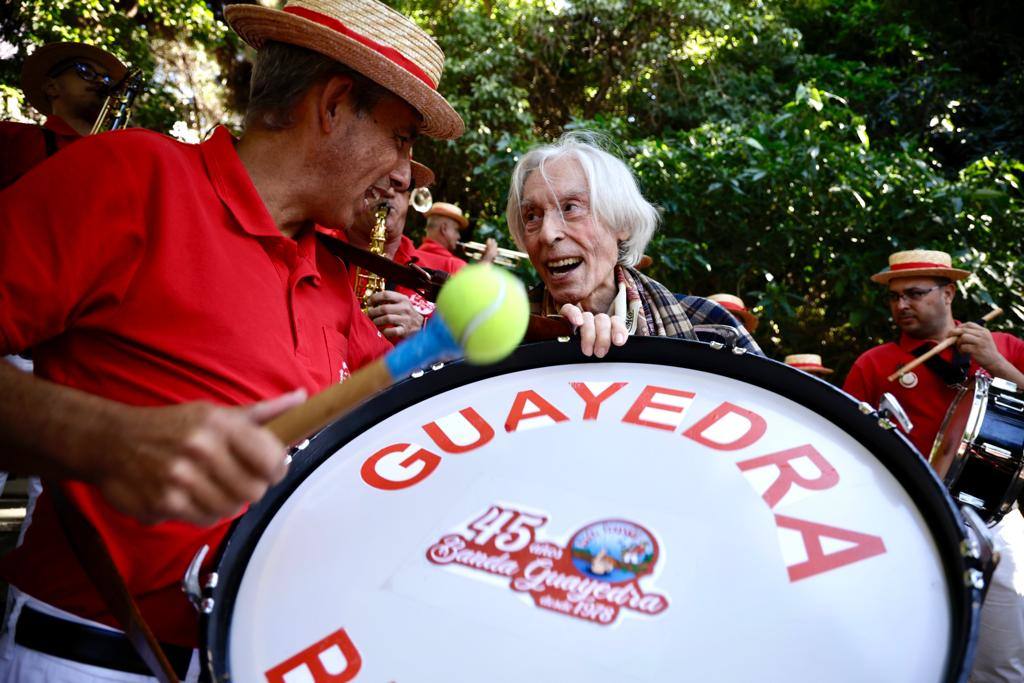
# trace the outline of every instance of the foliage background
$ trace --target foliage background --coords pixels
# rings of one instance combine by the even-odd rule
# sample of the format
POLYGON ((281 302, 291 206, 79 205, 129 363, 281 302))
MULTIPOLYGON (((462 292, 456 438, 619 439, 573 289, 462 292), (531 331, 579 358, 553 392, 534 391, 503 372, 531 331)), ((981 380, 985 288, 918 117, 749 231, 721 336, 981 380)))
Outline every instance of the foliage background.
MULTIPOLYGON (((770 355, 817 351, 842 375, 859 352, 893 336, 881 289, 866 278, 883 267, 890 251, 921 246, 948 250, 977 274, 963 285, 958 317, 975 318, 996 301, 1008 310, 999 327, 1024 330, 1024 266, 1021 258, 1024 206, 1024 4, 1011 0, 390 0, 435 35, 449 57, 441 89, 466 119, 469 132, 456 142, 420 144, 416 154, 439 174, 434 197, 459 203, 474 219, 479 237, 493 235, 510 247, 502 216, 508 179, 518 153, 574 127, 604 131, 636 171, 646 195, 663 209, 664 226, 650 248, 653 276, 680 293, 738 293, 763 319, 756 336, 770 355)), ((34 46, 55 40, 83 40, 104 46, 147 71, 151 84, 137 111, 135 123, 195 141, 217 122, 237 123, 245 104, 250 54, 223 22, 221 2, 198 0, 25 0, 0 7, 0 116, 31 120, 17 87, 20 64, 34 46)))

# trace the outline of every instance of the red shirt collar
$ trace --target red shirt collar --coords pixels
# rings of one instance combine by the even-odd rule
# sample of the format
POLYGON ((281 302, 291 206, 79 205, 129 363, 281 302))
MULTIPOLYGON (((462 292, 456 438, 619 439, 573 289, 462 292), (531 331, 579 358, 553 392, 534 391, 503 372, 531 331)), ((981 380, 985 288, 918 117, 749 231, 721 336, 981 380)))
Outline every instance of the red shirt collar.
POLYGON ((272 237, 283 237, 267 210, 246 169, 238 156, 234 145, 236 140, 224 126, 218 126, 210 137, 200 145, 201 154, 212 184, 219 197, 245 231, 255 236, 272 237))
POLYGON ((307 261, 309 267, 301 275, 309 274, 320 277, 316 262, 316 250, 315 229, 304 230, 291 241, 277 227, 265 206, 235 148, 236 138, 223 126, 217 126, 210 137, 200 145, 200 151, 210 179, 216 193, 244 231, 252 236, 287 240, 295 245, 297 258, 307 261))
POLYGON ((56 115, 49 115, 42 126, 48 129, 60 136, 75 139, 82 137, 79 133, 72 128, 69 124, 60 117, 56 115))

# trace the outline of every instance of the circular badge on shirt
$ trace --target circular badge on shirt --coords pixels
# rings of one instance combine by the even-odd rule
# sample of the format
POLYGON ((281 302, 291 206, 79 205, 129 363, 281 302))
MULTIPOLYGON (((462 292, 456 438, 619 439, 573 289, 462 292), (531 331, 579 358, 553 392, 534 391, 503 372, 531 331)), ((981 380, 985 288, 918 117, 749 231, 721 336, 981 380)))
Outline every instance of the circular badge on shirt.
POLYGON ((909 389, 915 387, 918 383, 918 376, 913 372, 908 372, 900 377, 900 384, 904 387, 909 389))

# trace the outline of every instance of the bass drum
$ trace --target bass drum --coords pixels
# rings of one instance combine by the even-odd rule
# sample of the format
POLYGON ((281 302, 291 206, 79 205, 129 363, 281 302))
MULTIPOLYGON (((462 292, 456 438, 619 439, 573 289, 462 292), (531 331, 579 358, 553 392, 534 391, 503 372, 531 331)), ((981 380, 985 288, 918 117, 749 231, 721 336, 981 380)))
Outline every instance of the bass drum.
POLYGON ((780 363, 701 343, 637 337, 599 362, 582 356, 576 344, 552 342, 523 347, 503 364, 485 368, 456 363, 399 383, 322 432, 295 457, 289 476, 240 519, 205 579, 204 663, 215 681, 516 681, 532 680, 609 681, 963 681, 970 663, 981 586, 961 517, 938 478, 901 435, 833 386, 780 363))

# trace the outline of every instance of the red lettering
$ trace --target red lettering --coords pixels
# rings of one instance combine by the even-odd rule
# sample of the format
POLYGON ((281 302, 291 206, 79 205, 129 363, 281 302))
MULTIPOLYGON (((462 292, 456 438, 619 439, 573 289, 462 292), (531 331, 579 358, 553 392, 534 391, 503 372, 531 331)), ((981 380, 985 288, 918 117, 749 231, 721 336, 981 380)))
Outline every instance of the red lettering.
POLYGON ((627 382, 616 382, 611 384, 595 397, 592 392, 585 382, 571 382, 570 385, 585 402, 584 420, 595 420, 598 416, 600 404, 624 387, 626 386, 627 382))
POLYGON ((795 530, 801 534, 808 559, 803 562, 787 567, 790 581, 794 582, 878 555, 885 554, 886 550, 883 540, 879 537, 776 514, 775 518, 778 526, 795 530), (821 537, 835 538, 856 544, 852 547, 830 554, 825 554, 821 544, 821 537))
POLYGON ((672 431, 679 426, 682 420, 682 414, 694 397, 695 393, 649 385, 645 387, 624 417, 623 422, 672 431), (671 418, 667 421, 653 421, 640 417, 647 408, 679 414, 678 420, 671 418), (677 397, 684 400, 677 402, 680 404, 659 403, 654 400, 657 395, 677 397))
POLYGON ((758 414, 728 402, 724 402, 710 413, 685 431, 683 435, 701 444, 717 450, 729 451, 743 448, 753 444, 763 436, 767 428, 766 421, 758 414), (731 441, 723 442, 707 438, 704 434, 711 426, 717 423, 730 413, 741 416, 748 422, 749 426, 745 432, 731 441))
POLYGON ((778 466, 779 475, 762 496, 770 508, 774 508, 794 484, 806 489, 823 490, 835 486, 839 480, 838 472, 814 447, 809 444, 737 463, 738 468, 743 471, 769 466, 778 466), (801 457, 809 458, 820 474, 818 478, 808 479, 799 474, 790 462, 801 457))
POLYGON ((467 407, 458 412, 476 430, 477 438, 471 443, 463 445, 456 444, 440 426, 436 420, 423 426, 424 431, 430 436, 438 447, 448 453, 463 453, 480 447, 488 443, 494 436, 494 430, 473 408, 467 407))
POLYGON ((361 670, 361 656, 343 628, 335 632, 269 670, 265 673, 268 683, 285 683, 285 676, 301 668, 305 669, 311 677, 306 679, 317 683, 342 683, 352 680, 361 670))
POLYGON ((514 400, 505 423, 506 432, 513 432, 517 430, 521 421, 527 419, 531 419, 546 416, 556 423, 567 421, 569 418, 533 390, 525 390, 519 392, 514 400), (528 402, 537 408, 537 411, 525 412, 528 402))
POLYGON ((431 474, 439 464, 441 460, 439 456, 420 447, 412 454, 399 460, 397 456, 402 456, 411 448, 411 444, 405 443, 399 443, 381 449, 365 461, 361 469, 361 475, 364 481, 371 486, 384 490, 398 490, 416 485, 431 474), (384 458, 388 458, 387 464, 409 476, 399 478, 389 478, 381 474, 378 465, 384 458), (421 465, 418 469, 414 466, 421 465))

